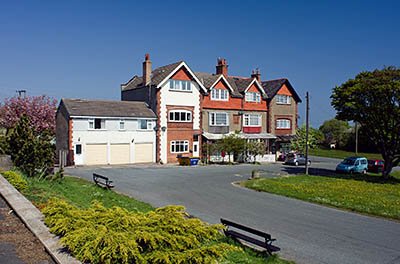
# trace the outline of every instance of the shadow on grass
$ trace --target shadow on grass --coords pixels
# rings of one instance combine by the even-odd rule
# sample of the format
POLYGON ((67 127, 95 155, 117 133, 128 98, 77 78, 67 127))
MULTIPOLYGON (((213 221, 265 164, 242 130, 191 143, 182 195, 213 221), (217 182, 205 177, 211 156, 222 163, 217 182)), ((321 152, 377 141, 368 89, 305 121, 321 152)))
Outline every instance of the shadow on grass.
MULTIPOLYGON (((327 177, 341 179, 347 179, 352 180, 363 181, 372 183, 393 184, 400 184, 400 178, 391 176, 388 180, 384 180, 381 174, 374 174, 370 173, 366 174, 339 174, 332 170, 320 168, 315 168, 309 167, 309 175, 327 177)), ((291 175, 301 174, 305 174, 305 167, 292 167, 286 166, 282 170, 291 175)))

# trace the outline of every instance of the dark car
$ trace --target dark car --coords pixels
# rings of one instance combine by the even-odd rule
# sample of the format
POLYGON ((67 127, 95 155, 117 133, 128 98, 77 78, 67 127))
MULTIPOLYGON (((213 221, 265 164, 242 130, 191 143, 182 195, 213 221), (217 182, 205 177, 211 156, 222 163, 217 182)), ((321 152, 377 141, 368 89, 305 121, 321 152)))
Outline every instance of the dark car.
POLYGON ((383 171, 384 169, 384 161, 382 160, 381 160, 372 159, 368 160, 368 171, 371 172, 375 172, 379 173, 383 171))
MULTIPOLYGON (((306 159, 304 154, 300 153, 288 153, 285 160, 285 164, 294 165, 296 166, 301 165, 305 165, 306 159)), ((308 159, 308 165, 311 165, 311 161, 312 160, 308 159)))

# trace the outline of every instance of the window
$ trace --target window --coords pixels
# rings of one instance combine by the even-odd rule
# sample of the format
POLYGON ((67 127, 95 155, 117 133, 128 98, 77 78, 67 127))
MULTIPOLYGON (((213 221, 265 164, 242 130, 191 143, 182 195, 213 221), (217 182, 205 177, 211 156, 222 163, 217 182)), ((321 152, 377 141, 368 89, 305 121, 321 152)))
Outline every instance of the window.
POLYGON ((209 124, 212 126, 228 126, 229 124, 228 118, 228 114, 227 113, 223 113, 215 112, 214 113, 210 113, 209 119, 210 117, 209 124))
POLYGON ((277 103, 280 104, 290 104, 290 96, 286 95, 277 95, 276 100, 277 103))
POLYGON ((75 154, 77 154, 78 155, 82 153, 82 145, 81 144, 77 144, 75 147, 75 154))
POLYGON ((191 85, 191 81, 179 80, 170 80, 170 90, 179 91, 190 91, 192 90, 191 85))
POLYGON ((151 124, 150 120, 145 120, 142 119, 138 120, 138 128, 141 130, 151 130, 152 128, 152 122, 151 124))
POLYGON ((245 101, 250 102, 255 102, 259 103, 261 100, 260 93, 254 92, 246 92, 245 97, 245 101))
POLYGON ((228 101, 228 90, 221 89, 217 89, 215 88, 211 90, 211 99, 213 100, 228 101))
POLYGON ((105 129, 105 121, 104 119, 100 119, 96 118, 97 119, 93 119, 89 120, 89 129, 105 129))
POLYGON ((292 128, 290 127, 291 123, 290 125, 290 120, 284 119, 278 119, 276 122, 276 128, 279 129, 288 129, 292 128))
POLYGON ((257 127, 261 126, 261 115, 257 114, 245 114, 244 117, 244 126, 248 126, 257 127))
POLYGON ((169 113, 169 121, 172 122, 191 122, 192 120, 192 114, 190 111, 184 110, 171 110, 169 113))
POLYGON ((171 141, 170 144, 171 149, 171 153, 188 153, 189 151, 189 141, 171 141))
POLYGON ((119 125, 119 130, 125 130, 125 121, 124 120, 120 120, 119 125))

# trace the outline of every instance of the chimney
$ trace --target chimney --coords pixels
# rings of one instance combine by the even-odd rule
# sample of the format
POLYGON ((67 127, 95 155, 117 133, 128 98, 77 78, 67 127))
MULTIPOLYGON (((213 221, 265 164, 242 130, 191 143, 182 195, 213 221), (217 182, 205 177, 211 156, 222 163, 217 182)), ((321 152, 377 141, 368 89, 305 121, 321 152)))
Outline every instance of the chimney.
POLYGON ((151 80, 151 62, 149 58, 149 54, 145 54, 145 61, 143 63, 143 83, 144 85, 148 85, 151 80))
POLYGON ((259 83, 261 82, 261 74, 259 72, 258 67, 256 70, 256 73, 254 69, 252 72, 251 78, 256 78, 259 83))
POLYGON ((216 67, 216 74, 223 74, 227 79, 228 77, 228 64, 227 66, 226 61, 225 59, 221 59, 219 57, 217 61, 218 63, 216 67))

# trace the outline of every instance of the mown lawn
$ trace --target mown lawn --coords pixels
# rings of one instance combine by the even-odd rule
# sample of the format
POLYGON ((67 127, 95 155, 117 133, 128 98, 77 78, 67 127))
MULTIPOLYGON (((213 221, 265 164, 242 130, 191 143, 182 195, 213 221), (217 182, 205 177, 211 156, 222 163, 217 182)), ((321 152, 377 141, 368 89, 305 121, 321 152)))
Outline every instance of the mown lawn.
MULTIPOLYGON (((337 149, 329 149, 317 148, 315 149, 310 149, 309 151, 309 155, 325 157, 343 159, 347 158, 345 157, 355 156, 355 152, 351 152, 337 149)), ((367 158, 368 159, 382 159, 382 158, 381 154, 377 153, 358 153, 358 156, 362 156, 367 158)))
POLYGON ((313 176, 306 175, 302 175, 274 178, 261 178, 243 182, 243 185, 254 190, 267 192, 330 206, 366 214, 400 220, 400 172, 392 172, 394 178, 388 182, 384 182, 381 175, 376 174, 358 175, 313 176))
MULTIPOLYGON (((44 207, 49 198, 56 197, 63 199, 72 204, 81 208, 88 208, 92 200, 97 200, 107 207, 118 206, 131 211, 138 211, 145 212, 155 209, 150 205, 136 200, 128 196, 116 193, 116 192, 103 189, 84 179, 71 177, 67 177, 53 181, 40 180, 24 177, 28 182, 29 188, 23 193, 27 198, 40 209, 44 207)), ((260 264, 264 263, 277 264, 295 263, 282 259, 277 255, 269 257, 262 253, 242 246, 243 252, 237 252, 233 251, 227 254, 226 259, 220 263, 249 263, 260 264)), ((219 243, 226 242, 240 247, 240 245, 233 240, 223 237, 219 243)))

